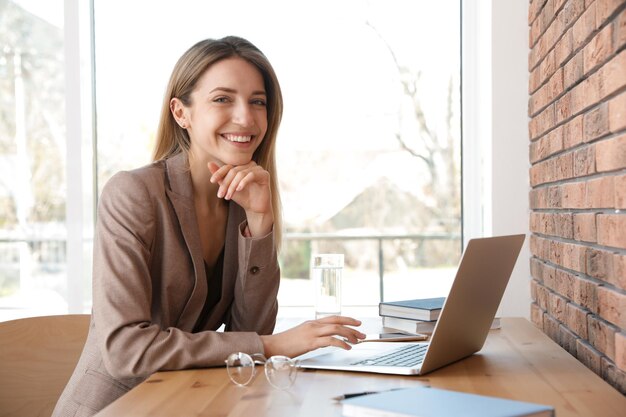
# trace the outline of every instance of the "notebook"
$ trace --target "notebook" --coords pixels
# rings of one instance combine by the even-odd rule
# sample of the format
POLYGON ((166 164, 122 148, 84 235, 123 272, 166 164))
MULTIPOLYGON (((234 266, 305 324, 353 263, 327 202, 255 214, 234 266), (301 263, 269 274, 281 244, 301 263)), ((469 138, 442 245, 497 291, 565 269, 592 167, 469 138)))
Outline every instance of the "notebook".
POLYGON ((427 387, 418 387, 361 396, 343 401, 342 413, 343 417, 375 416, 386 417, 390 416, 423 417, 522 417, 526 416, 541 417, 553 417, 555 413, 554 407, 546 405, 489 396, 466 393, 427 387))
POLYGON ((468 244, 460 262, 454 281, 434 329, 429 343, 404 342, 374 342, 355 344, 350 351, 335 347, 321 348, 295 358, 301 368, 353 371, 409 375, 422 375, 478 352, 483 346, 522 246, 525 234, 471 239, 468 244))

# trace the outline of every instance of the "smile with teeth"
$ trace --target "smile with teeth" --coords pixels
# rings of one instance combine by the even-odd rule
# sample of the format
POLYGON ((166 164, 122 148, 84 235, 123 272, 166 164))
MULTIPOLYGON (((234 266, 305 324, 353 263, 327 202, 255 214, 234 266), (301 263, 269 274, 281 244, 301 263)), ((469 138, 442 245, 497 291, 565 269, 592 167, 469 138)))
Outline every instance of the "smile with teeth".
POLYGON ((242 135, 226 134, 221 135, 228 140, 232 142, 236 142, 243 143, 250 142, 252 138, 252 135, 242 135))

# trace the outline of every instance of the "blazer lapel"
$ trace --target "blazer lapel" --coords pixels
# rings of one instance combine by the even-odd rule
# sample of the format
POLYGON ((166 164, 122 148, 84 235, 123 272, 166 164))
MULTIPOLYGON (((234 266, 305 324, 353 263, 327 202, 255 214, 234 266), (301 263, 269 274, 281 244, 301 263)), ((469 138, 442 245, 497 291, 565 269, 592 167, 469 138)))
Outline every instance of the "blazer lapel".
POLYGON ((166 188, 168 197, 171 202, 179 222, 184 239, 192 259, 194 271, 194 287, 177 323, 177 327, 186 331, 192 331, 202 311, 207 295, 207 288, 206 275, 202 253, 202 247, 198 227, 193 199, 193 193, 190 173, 188 168, 186 155, 181 153, 166 160, 166 176, 170 186, 166 188))

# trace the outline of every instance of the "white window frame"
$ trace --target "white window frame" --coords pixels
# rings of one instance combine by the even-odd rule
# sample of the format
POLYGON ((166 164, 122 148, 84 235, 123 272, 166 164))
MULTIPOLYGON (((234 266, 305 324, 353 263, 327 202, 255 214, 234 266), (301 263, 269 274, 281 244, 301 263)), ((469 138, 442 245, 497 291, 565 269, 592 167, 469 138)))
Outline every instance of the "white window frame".
MULTIPOLYGON (((462 4, 462 55, 463 172, 463 212, 464 244, 472 237, 491 236, 523 233, 528 235, 529 197, 528 120, 527 112, 528 92, 528 71, 527 67, 528 47, 528 0, 512 0, 505 2, 494 0, 464 0, 462 4)), ((527 236, 498 312, 498 316, 530 316, 530 288, 529 245, 527 236)))

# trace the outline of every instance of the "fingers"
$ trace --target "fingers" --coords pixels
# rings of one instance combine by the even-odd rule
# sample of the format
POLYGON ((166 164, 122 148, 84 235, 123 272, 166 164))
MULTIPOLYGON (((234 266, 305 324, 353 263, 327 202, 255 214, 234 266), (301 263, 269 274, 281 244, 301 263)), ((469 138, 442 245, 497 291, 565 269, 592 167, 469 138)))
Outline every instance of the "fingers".
POLYGON ((230 200, 235 192, 243 190, 249 184, 255 182, 266 183, 269 175, 264 169, 253 162, 242 166, 225 165, 220 168, 215 162, 209 162, 208 167, 212 175, 210 179, 211 183, 216 183, 220 185, 217 195, 220 198, 224 198, 230 200))
MULTIPOLYGON (((343 340, 353 343, 358 343, 359 339, 363 339, 367 336, 365 334, 355 329, 339 323, 335 322, 324 323, 321 319, 307 323, 313 328, 312 331, 316 337, 325 339, 328 336, 339 336, 343 340)), ((351 323, 355 322, 360 324, 359 320, 350 319, 351 323)))

